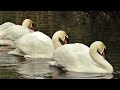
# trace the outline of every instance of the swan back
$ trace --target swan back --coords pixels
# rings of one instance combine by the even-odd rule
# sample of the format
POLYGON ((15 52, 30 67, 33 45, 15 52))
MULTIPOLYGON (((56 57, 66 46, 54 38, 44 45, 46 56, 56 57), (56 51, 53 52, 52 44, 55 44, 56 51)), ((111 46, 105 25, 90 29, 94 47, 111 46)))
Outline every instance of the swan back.
MULTIPOLYGON (((25 19, 22 24, 22 26, 20 25, 16 25, 13 23, 9 22, 3 23, 5 24, 0 25, 0 37, 1 41, 0 39, 0 45, 11 45, 10 41, 10 39, 12 43, 13 41, 11 40, 15 40, 22 36, 31 32, 35 32, 33 31, 34 29, 34 25, 32 21, 33 20, 27 19, 25 19)), ((13 44, 12 45, 13 47, 13 44)))
POLYGON ((89 47, 81 43, 76 43, 74 44, 68 44, 64 45, 61 47, 57 48, 54 52, 54 59, 56 60, 57 64, 58 64, 64 67, 69 71, 82 72, 88 72, 92 71, 88 68, 88 66, 90 67, 94 67, 90 64, 93 63, 95 66, 96 64, 92 59, 89 54, 89 47))
POLYGON ((31 31, 27 28, 20 25, 12 25, 12 26, 4 30, 3 33, 1 31, 1 37, 5 38, 3 39, 15 40, 22 36, 26 34, 31 33, 31 31))
POLYGON ((8 22, 5 23, 1 25, 0 26, 0 31, 1 31, 8 28, 13 25, 14 25, 14 23, 8 22))
POLYGON ((37 31, 36 32, 30 33, 25 35, 21 37, 15 41, 15 45, 16 47, 27 55, 30 55, 32 59, 33 58, 53 58, 53 53, 54 49, 51 38, 44 34, 44 33, 37 31))

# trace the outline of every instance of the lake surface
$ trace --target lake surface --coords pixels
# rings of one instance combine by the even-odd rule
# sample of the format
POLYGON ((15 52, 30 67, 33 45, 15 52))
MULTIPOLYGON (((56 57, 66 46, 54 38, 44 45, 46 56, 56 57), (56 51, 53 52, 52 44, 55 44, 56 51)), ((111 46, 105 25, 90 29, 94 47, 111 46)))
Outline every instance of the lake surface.
POLYGON ((1 46, 0 49, 0 79, 120 79, 120 61, 119 59, 120 53, 119 49, 120 50, 119 44, 114 43, 107 46, 109 46, 108 50, 109 50, 108 56, 109 54, 109 60, 108 60, 113 66, 114 70, 113 74, 92 74, 84 73, 68 72, 63 72, 57 68, 51 67, 50 67, 48 62, 53 60, 51 59, 26 59, 22 57, 10 55, 7 54, 8 51, 13 50, 8 46, 1 46))

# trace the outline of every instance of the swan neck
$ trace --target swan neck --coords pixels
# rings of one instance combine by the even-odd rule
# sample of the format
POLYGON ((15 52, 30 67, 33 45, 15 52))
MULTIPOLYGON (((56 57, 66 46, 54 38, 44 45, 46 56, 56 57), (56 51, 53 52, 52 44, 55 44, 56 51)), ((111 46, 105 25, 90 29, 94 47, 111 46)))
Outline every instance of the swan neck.
POLYGON ((97 63, 99 67, 105 70, 106 72, 111 73, 113 72, 113 68, 111 64, 107 62, 108 61, 104 59, 103 56, 102 57, 99 53, 98 55, 97 48, 95 47, 90 47, 89 53, 92 59, 97 63))
POLYGON ((62 46, 62 45, 59 40, 56 36, 53 36, 52 39, 53 45, 55 50, 56 48, 57 50, 57 48, 62 46))

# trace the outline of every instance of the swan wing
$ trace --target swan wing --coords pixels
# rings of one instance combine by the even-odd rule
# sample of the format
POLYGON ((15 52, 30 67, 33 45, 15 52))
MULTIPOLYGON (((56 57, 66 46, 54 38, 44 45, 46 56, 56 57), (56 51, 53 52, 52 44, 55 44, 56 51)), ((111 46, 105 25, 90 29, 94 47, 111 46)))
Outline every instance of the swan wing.
POLYGON ((71 44, 63 45, 63 46, 58 48, 58 49, 55 50, 54 54, 54 58, 58 64, 68 69, 69 70, 74 71, 78 71, 76 70, 80 71, 79 70, 83 71, 81 70, 85 71, 86 67, 85 69, 86 66, 90 66, 93 61, 92 60, 90 56, 89 55, 89 47, 81 43, 77 43, 75 44, 71 44))
POLYGON ((13 25, 14 25, 16 24, 9 22, 7 22, 1 25, 0 26, 0 31, 1 31, 10 27, 13 25))
POLYGON ((45 34, 41 32, 37 31, 37 32, 32 33, 32 37, 33 36, 42 41, 46 43, 46 42, 52 45, 53 45, 52 42, 51 38, 45 34))
POLYGON ((5 33, 7 33, 3 36, 6 38, 10 39, 11 40, 15 40, 24 35, 30 33, 30 30, 27 28, 20 25, 12 25, 12 26, 4 30, 5 33))
POLYGON ((26 54, 34 56, 40 55, 39 56, 41 55, 45 57, 47 57, 51 56, 52 58, 53 54, 53 50, 54 50, 52 43, 52 40, 46 35, 40 32, 36 32, 28 34, 27 34, 21 37, 15 41, 15 46, 20 50, 26 54))

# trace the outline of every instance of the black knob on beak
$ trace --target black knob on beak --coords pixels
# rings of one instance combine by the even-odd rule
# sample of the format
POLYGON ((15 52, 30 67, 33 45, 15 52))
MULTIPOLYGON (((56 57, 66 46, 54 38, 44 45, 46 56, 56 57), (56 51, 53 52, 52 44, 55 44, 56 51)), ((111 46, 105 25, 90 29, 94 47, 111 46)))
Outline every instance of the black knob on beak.
POLYGON ((69 39, 65 36, 64 44, 69 44, 69 39))

